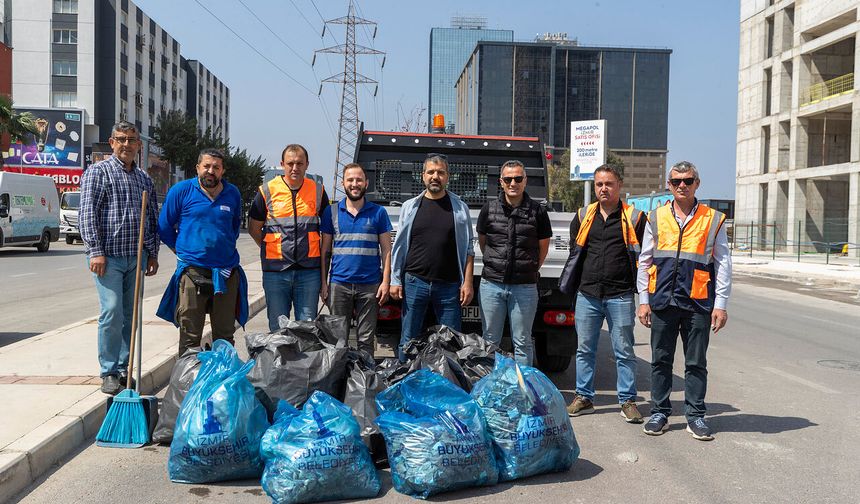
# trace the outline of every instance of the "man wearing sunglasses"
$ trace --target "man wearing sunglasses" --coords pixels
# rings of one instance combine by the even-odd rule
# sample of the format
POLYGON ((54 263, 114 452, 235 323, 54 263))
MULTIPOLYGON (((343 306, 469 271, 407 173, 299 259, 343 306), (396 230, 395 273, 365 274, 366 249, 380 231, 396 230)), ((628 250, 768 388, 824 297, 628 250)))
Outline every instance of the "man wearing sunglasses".
POLYGON ((731 258, 724 224, 725 215, 698 202, 695 197, 700 181, 697 169, 691 162, 683 161, 671 167, 668 185, 674 197, 673 201, 652 211, 644 234, 639 262, 638 285, 640 300, 638 315, 640 322, 651 329, 651 388, 652 404, 651 415, 643 429, 648 435, 659 435, 666 431, 672 408, 669 398, 673 379, 672 366, 679 332, 682 340, 685 359, 685 413, 688 432, 697 440, 712 440, 714 435, 704 419, 707 382, 706 354, 711 330, 716 333, 725 326, 727 319, 726 307, 731 288, 731 258))
POLYGON ((568 409, 569 415, 574 417, 594 412, 594 374, 598 341, 604 320, 606 320, 616 363, 617 380, 616 387, 621 416, 629 423, 642 423, 642 416, 636 404, 637 391, 635 383, 636 361, 634 346, 636 263, 646 222, 642 212, 622 202, 620 196, 623 185, 623 175, 611 165, 602 165, 594 171, 594 186, 597 202, 578 210, 570 224, 571 250, 560 279, 560 291, 573 296, 578 343, 576 358, 576 394, 568 409))
POLYGON ((142 261, 146 276, 156 275, 158 268, 159 239, 157 233, 158 208, 152 179, 135 163, 141 148, 139 132, 133 124, 122 120, 113 126, 109 140, 114 155, 87 168, 81 183, 80 228, 85 247, 90 271, 96 284, 101 309, 98 321, 98 354, 103 393, 114 395, 123 389, 126 382, 130 346, 138 234, 141 219, 145 220, 144 250, 142 261), (147 216, 140 215, 143 191, 148 191, 147 216))
POLYGON ((538 272, 547 255, 552 231, 551 223, 545 208, 529 197, 525 190, 527 183, 524 165, 520 161, 512 160, 504 163, 501 169, 499 197, 487 202, 482 208, 478 217, 476 228, 483 257, 483 270, 479 291, 483 320, 483 335, 485 339, 499 345, 505 321, 509 317, 515 357, 517 363, 532 366, 534 353, 531 331, 538 303, 538 272))
POLYGON ((393 299, 402 301, 402 331, 398 354, 401 360, 405 360, 403 349, 407 342, 419 335, 427 308, 432 305, 438 322, 460 331, 462 321, 461 307, 469 304, 473 297, 473 269, 474 257, 472 224, 467 204, 446 188, 449 178, 447 156, 430 153, 424 163, 422 177, 426 190, 403 204, 400 214, 399 227, 392 250, 392 268, 390 294, 393 299))

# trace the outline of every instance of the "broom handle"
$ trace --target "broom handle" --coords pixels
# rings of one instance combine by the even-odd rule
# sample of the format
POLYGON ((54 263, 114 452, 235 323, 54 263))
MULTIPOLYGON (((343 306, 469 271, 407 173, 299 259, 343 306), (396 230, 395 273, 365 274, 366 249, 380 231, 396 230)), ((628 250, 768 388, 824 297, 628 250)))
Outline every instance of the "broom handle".
POLYGON ((135 343, 140 313, 138 300, 140 295, 140 287, 142 275, 141 268, 141 263, 145 228, 148 197, 148 191, 144 190, 142 194, 141 213, 137 248, 135 276, 134 302, 131 331, 132 336, 130 346, 128 373, 126 388, 130 390, 134 366, 135 348, 135 343))

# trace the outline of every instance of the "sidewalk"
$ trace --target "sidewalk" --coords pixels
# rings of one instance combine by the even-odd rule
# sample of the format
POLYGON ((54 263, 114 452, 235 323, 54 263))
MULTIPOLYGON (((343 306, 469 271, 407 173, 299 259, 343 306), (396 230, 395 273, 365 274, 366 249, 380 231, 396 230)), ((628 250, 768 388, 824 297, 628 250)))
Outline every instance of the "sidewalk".
POLYGON ((860 291, 860 267, 853 264, 829 264, 806 262, 798 262, 778 258, 774 260, 769 256, 755 255, 751 257, 745 255, 735 254, 732 258, 734 273, 802 283, 808 286, 823 286, 831 287, 836 286, 855 291, 860 291))
MULTIPOLYGON (((0 402, 3 410, 0 428, 0 502, 5 502, 43 474, 84 442, 93 438, 100 427, 106 413, 106 395, 101 392, 97 354, 97 317, 92 317, 40 335, 0 348, 0 402)), ((161 298, 161 292, 145 299, 143 311, 143 348, 140 391, 145 395, 153 393, 166 385, 177 357, 178 331, 172 324, 156 317, 155 313, 161 298)), ((265 307, 259 261, 244 267, 249 283, 250 317, 265 307)))

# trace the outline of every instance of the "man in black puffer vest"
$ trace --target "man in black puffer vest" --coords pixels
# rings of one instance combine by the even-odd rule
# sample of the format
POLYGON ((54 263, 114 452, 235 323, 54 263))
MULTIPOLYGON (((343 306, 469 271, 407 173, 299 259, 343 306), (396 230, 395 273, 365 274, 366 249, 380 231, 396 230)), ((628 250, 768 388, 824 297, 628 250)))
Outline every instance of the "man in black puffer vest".
POLYGON ((546 257, 552 232, 551 222, 544 207, 529 197, 525 190, 527 183, 524 165, 520 161, 512 160, 502 164, 500 180, 501 189, 499 199, 489 201, 483 207, 479 215, 476 228, 483 257, 483 271, 479 291, 483 317, 483 338, 496 344, 500 343, 506 317, 509 317, 515 356, 517 363, 531 366, 533 362, 534 348, 531 336, 531 331, 538 303, 538 272, 546 257))

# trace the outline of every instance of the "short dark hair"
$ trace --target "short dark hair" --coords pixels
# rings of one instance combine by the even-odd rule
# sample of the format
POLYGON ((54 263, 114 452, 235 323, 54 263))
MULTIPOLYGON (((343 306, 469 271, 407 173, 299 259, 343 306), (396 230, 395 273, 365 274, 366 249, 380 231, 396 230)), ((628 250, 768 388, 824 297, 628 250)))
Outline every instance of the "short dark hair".
POLYGON ((224 152, 219 149, 215 148, 206 148, 201 150, 198 156, 197 164, 199 164, 202 160, 203 156, 209 156, 215 158, 221 159, 223 165, 225 160, 225 156, 224 152))
POLYGON ((118 132, 123 132, 134 131, 135 133, 139 133, 135 125, 127 121, 122 120, 114 124, 111 131, 111 138, 118 132))
POLYGON ((449 166, 448 161, 446 156, 442 154, 430 153, 424 161, 422 171, 426 171, 427 166, 431 164, 445 167, 446 172, 449 171, 449 166))
POLYGON ((521 161, 517 160, 508 160, 503 163, 500 169, 500 173, 506 168, 518 167, 522 169, 525 173, 525 167, 523 163, 521 161))
POLYGON ((281 161, 283 161, 284 157, 287 152, 291 152, 300 151, 304 154, 306 163, 309 163, 309 157, 308 152, 305 147, 299 144, 289 144, 283 149, 281 157, 281 161))
POLYGON ((612 174, 619 182, 623 182, 623 176, 619 170, 615 166, 608 164, 603 164, 594 170, 595 177, 598 172, 606 172, 612 174))
POLYGON ((362 165, 358 163, 350 163, 345 165, 343 169, 343 174, 345 178, 346 171, 350 169, 360 169, 364 175, 365 179, 367 179, 367 175, 366 171, 362 165))

